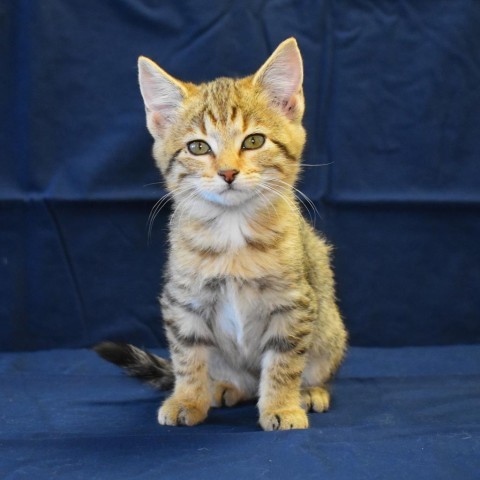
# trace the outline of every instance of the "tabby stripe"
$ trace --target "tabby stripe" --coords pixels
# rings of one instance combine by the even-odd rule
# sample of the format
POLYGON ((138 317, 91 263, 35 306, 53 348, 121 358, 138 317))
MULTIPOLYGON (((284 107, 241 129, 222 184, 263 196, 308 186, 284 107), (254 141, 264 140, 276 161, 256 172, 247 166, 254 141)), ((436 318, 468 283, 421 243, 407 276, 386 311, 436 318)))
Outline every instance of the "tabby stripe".
MULTIPOLYGON (((313 310, 308 302, 304 300, 298 300, 290 304, 280 305, 275 308, 270 312, 270 316, 273 316, 284 313, 288 313, 297 310, 301 310, 302 313, 312 314, 313 310)), ((306 317, 307 321, 310 317, 306 317)))
POLYGON ((283 279, 276 276, 271 275, 269 276, 259 277, 251 281, 255 288, 258 288, 260 292, 267 290, 267 289, 277 291, 282 291, 286 288, 288 288, 288 284, 283 279))
POLYGON ((230 117, 230 121, 233 122, 236 116, 237 112, 237 108, 236 106, 232 106, 231 114, 230 117))
POLYGON ((177 272, 168 272, 165 283, 172 286, 175 289, 181 290, 185 292, 190 292, 189 285, 184 283, 183 282, 184 278, 178 276, 177 272))
POLYGON ((178 376, 183 377, 187 377, 192 374, 191 373, 188 369, 183 369, 178 367, 174 369, 175 374, 178 378, 178 376))
MULTIPOLYGON (((186 177, 196 175, 190 172, 189 173, 185 172, 180 172, 178 176, 178 180, 181 181, 185 179, 186 177)), ((178 161, 183 165, 184 165, 183 162, 178 161)))
POLYGON ((280 172, 281 174, 285 174, 285 169, 279 164, 270 164, 272 165, 268 165, 273 168, 274 168, 280 172))
POLYGON ((305 353, 303 346, 303 344, 301 350, 298 350, 305 338, 311 334, 310 330, 307 331, 299 332, 293 336, 286 337, 280 336, 274 336, 269 338, 262 348, 262 352, 265 352, 269 350, 273 350, 280 353, 286 353, 296 349, 296 354, 301 354, 305 353))
MULTIPOLYGON (((205 319, 206 315, 205 308, 194 308, 191 304, 182 302, 173 297, 173 296, 168 290, 164 290, 164 299, 172 306, 176 306, 192 314, 205 319)), ((213 305, 210 307, 213 308, 213 305)))
POLYGON ((213 124, 217 124, 218 122, 217 118, 215 116, 211 110, 209 108, 206 112, 206 113, 210 119, 210 120, 213 124))
POLYGON ((185 369, 181 368, 175 368, 174 371, 176 377, 182 377, 185 379, 189 379, 190 383, 194 383, 200 372, 204 369, 204 365, 200 365, 200 366, 194 369, 193 369, 189 367, 185 369))
POLYGON ((284 353, 291 351, 297 346, 297 341, 293 339, 285 337, 276 336, 271 338, 263 345, 262 351, 265 352, 269 350, 273 350, 277 352, 284 353))
POLYGON ((169 347, 171 354, 173 354, 182 355, 184 352, 181 347, 180 344, 170 342, 169 347))
POLYGON ((184 356, 185 351, 180 349, 174 353, 177 353, 175 360, 176 367, 182 367, 187 368, 190 366, 191 362, 185 354, 184 356))
POLYGON ((255 377, 260 377, 261 372, 261 368, 255 365, 246 365, 245 368, 247 372, 251 375, 255 377))
POLYGON ((270 317, 277 315, 285 313, 288 313, 298 309, 300 307, 296 304, 289 304, 287 305, 282 305, 277 307, 270 312, 270 317))
POLYGON ((253 282, 256 286, 260 292, 262 292, 268 288, 272 288, 273 281, 272 278, 264 277, 260 277, 253 282))
POLYGON ((166 291, 165 289, 163 298, 171 305, 169 306, 176 306, 181 308, 193 314, 197 314, 196 310, 190 305, 186 304, 183 303, 174 298, 171 293, 167 290, 166 291))
POLYGON ((212 346, 213 344, 212 340, 205 337, 194 335, 186 335, 180 332, 179 328, 173 323, 165 322, 165 327, 175 338, 181 345, 188 347, 196 346, 201 345, 208 346, 212 346))
POLYGON ((263 240, 251 238, 246 237, 245 240, 248 247, 264 252, 272 249, 279 245, 279 244, 284 238, 286 233, 284 230, 280 231, 276 230, 269 230, 274 234, 267 240, 263 240))
POLYGON ((301 369, 300 371, 294 371, 290 372, 288 371, 282 372, 278 372, 274 373, 270 376, 270 380, 275 383, 281 386, 285 386, 299 379, 302 373, 301 369))
POLYGON ((203 114, 200 123, 200 128, 201 132, 205 135, 207 135, 207 132, 205 124, 205 120, 203 116, 203 114))
POLYGON ((253 249, 257 250, 261 252, 266 252, 272 249, 276 244, 276 242, 269 242, 271 243, 260 241, 261 240, 246 239, 246 242, 247 246, 253 249))
POLYGON ((203 287, 209 290, 215 291, 221 289, 226 284, 226 280, 224 277, 218 276, 220 277, 213 277, 204 282, 203 287))
MULTIPOLYGON (((204 345, 209 346, 213 345, 213 341, 206 337, 193 334, 191 335, 186 335, 182 333, 174 321, 165 317, 163 321, 167 331, 171 333, 180 344, 188 347, 196 345, 204 345)), ((178 353, 182 353, 179 350, 178 353)))
POLYGON ((197 245, 189 238, 186 236, 184 234, 181 238, 186 245, 187 248, 191 250, 191 251, 200 255, 203 257, 217 257, 220 255, 228 253, 228 249, 216 250, 210 247, 204 248, 197 245))
MULTIPOLYGON (((193 364, 195 363, 189 362, 187 364, 181 365, 177 364, 175 367, 175 374, 180 375, 186 377, 195 377, 199 372, 205 368, 205 366, 201 363, 193 364)), ((178 362, 178 359, 176 359, 176 362, 178 362)))
POLYGON ((180 149, 178 149, 170 159, 168 163, 167 168, 165 172, 165 176, 168 176, 170 173, 173 167, 175 160, 182 150, 182 148, 180 149))
POLYGON ((287 158, 293 162, 297 162, 297 158, 290 152, 285 144, 277 140, 270 138, 270 139, 283 153, 287 158))

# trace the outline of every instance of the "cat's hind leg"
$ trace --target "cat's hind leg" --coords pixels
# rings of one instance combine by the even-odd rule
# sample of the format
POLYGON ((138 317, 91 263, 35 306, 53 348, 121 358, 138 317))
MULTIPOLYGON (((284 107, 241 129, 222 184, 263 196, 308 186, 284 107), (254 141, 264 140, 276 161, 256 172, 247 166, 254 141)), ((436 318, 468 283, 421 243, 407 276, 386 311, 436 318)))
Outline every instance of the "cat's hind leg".
POLYGON ((258 389, 258 378, 251 374, 242 366, 237 367, 230 365, 227 359, 221 351, 211 349, 209 360, 209 369, 211 384, 211 406, 216 407, 230 407, 242 402, 256 398, 258 389))
POLYGON ((322 387, 307 387, 302 389, 301 393, 302 395, 302 406, 306 412, 312 411, 317 412, 324 412, 329 409, 330 401, 330 394, 326 388, 322 387))
POLYGON ((236 405, 241 402, 249 399, 247 394, 238 389, 237 387, 232 384, 226 382, 218 381, 214 381, 212 388, 213 389, 212 402, 211 407, 231 407, 236 405))

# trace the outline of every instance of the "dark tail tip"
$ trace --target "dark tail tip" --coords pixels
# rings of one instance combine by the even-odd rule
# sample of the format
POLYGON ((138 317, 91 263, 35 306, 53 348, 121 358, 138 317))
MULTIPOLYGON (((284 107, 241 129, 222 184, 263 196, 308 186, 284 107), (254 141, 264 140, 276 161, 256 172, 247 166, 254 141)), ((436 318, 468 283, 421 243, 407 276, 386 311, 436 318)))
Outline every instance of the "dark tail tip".
POLYGON ((172 388, 174 384, 174 374, 171 363, 169 361, 129 344, 110 342, 103 342, 94 346, 93 349, 100 357, 116 365, 124 368, 129 376, 135 377, 148 383, 155 388, 162 390, 167 390, 172 388))
POLYGON ((95 345, 93 349, 99 356, 108 361, 119 366, 126 367, 130 365, 132 358, 132 352, 130 346, 127 344, 111 342, 103 342, 95 345))

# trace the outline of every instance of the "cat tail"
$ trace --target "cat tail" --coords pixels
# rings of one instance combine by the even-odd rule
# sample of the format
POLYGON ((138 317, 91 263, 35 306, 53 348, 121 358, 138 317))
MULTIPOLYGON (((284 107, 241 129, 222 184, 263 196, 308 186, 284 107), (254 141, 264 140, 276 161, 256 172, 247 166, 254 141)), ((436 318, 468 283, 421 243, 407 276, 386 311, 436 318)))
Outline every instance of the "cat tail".
POLYGON ((171 362, 167 360, 129 344, 109 342, 103 342, 94 346, 93 349, 99 356, 106 360, 123 368, 128 375, 139 379, 160 390, 168 390, 173 388, 175 378, 171 362))

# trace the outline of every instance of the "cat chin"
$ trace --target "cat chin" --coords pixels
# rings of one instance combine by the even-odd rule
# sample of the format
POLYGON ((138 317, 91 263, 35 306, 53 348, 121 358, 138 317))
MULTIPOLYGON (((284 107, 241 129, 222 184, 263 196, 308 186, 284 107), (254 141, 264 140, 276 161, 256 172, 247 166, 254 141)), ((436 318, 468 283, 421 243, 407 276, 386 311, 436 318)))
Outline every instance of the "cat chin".
POLYGON ((206 190, 202 190, 200 193, 203 199, 218 206, 227 207, 236 207, 244 204, 253 198, 251 193, 243 191, 236 190, 226 191, 219 193, 206 190))

